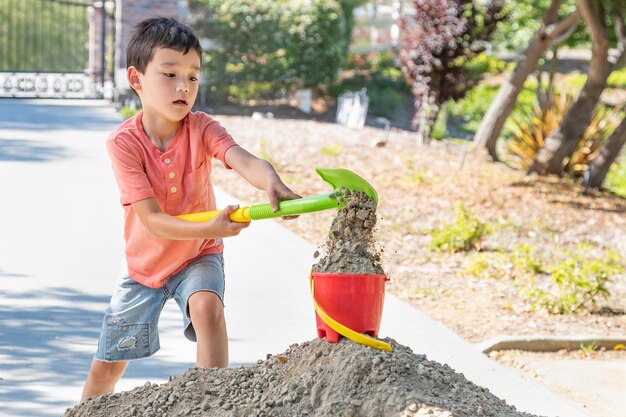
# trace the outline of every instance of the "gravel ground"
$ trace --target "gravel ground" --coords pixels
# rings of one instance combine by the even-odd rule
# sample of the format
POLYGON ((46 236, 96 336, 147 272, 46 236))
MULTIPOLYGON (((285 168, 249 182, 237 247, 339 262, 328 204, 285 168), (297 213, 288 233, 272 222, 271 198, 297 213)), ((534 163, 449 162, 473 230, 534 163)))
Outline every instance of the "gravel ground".
POLYGON ((465 417, 487 416, 500 417, 531 416, 519 412, 486 390, 468 381, 449 367, 427 359, 390 339, 385 339, 393 345, 393 352, 378 351, 344 339, 334 345, 318 339, 293 345, 285 352, 258 361, 256 365, 234 369, 192 369, 164 384, 146 384, 130 391, 93 398, 72 409, 67 410, 64 417, 143 417, 166 416, 256 417, 271 416, 362 417, 396 416, 465 417))

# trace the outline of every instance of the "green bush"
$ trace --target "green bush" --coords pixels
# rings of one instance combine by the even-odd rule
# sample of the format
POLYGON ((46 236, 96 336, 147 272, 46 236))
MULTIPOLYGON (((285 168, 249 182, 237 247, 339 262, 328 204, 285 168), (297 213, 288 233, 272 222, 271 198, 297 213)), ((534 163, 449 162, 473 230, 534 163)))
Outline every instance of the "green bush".
POLYGON ((610 191, 614 193, 619 196, 626 198, 626 164, 624 160, 624 154, 622 154, 617 162, 612 165, 606 178, 604 186, 610 191))
POLYGON ((229 86, 247 84, 234 92, 241 92, 242 88, 253 93, 258 87, 249 88, 255 83, 260 83, 264 92, 268 83, 273 91, 304 87, 311 87, 334 81, 344 63, 347 47, 345 40, 345 21, 340 5, 334 0, 290 1, 252 0, 244 3, 234 0, 194 0, 191 5, 195 17, 193 26, 200 37, 210 39, 214 46, 205 51, 205 82, 209 89, 211 98, 223 98, 229 93, 229 86))
POLYGON ((398 92, 390 89, 372 89, 367 91, 369 102, 368 113, 372 115, 384 117, 388 119, 392 119, 398 110, 403 104, 405 100, 405 96, 398 92))
POLYGON ((479 249, 482 238, 491 233, 491 229, 488 224, 483 223, 460 203, 454 204, 457 212, 455 223, 446 223, 440 228, 434 229, 430 232, 432 239, 429 247, 433 250, 453 252, 466 251, 473 249, 479 249))
POLYGON ((227 90, 228 92, 228 96, 237 101, 243 101, 261 98, 271 98, 275 92, 271 82, 256 82, 250 81, 248 82, 242 82, 228 86, 227 90))
POLYGON ((622 89, 626 88, 626 68, 621 68, 623 69, 617 70, 612 72, 608 78, 608 85, 613 88, 622 88, 622 89))
POLYGON ((468 73, 471 77, 475 78, 483 74, 499 74, 505 72, 511 72, 514 68, 516 64, 507 62, 492 55, 487 54, 486 52, 482 52, 467 63, 467 69, 468 73))
POLYGON ((395 57, 393 53, 389 51, 377 51, 366 54, 352 53, 348 54, 345 68, 348 70, 362 70, 376 72, 381 72, 388 68, 397 68, 395 61, 395 57))
POLYGON ((125 119, 127 119, 133 116, 142 110, 140 108, 134 109, 128 106, 122 106, 119 110, 120 115, 125 119))
MULTIPOLYGON (((446 104, 449 117, 459 122, 459 127, 470 134, 474 134, 492 102, 499 90, 499 86, 493 86, 481 83, 469 91, 464 98, 456 101, 450 101, 446 104)), ((518 96, 516 104, 513 111, 512 116, 518 116, 529 113, 535 101, 537 83, 532 81, 527 81, 523 89, 518 96)), ((507 139, 511 137, 511 130, 514 126, 511 117, 505 125, 505 129, 502 136, 507 139)))
POLYGON ((547 287, 541 288, 533 276, 524 292, 534 309, 543 309, 553 314, 569 314, 577 312, 587 306, 596 307, 598 298, 606 299, 611 295, 606 285, 611 282, 613 275, 623 272, 620 257, 613 250, 605 250, 603 254, 597 257, 587 256, 585 247, 581 247, 575 252, 565 251, 566 258, 559 260, 550 270, 550 281, 547 287))
POLYGON ((501 279, 505 278, 514 279, 527 278, 536 274, 544 272, 544 268, 543 262, 537 255, 531 246, 524 244, 514 246, 516 247, 511 251, 505 251, 481 252, 475 254, 468 259, 463 271, 464 274, 479 278, 484 278, 501 279))

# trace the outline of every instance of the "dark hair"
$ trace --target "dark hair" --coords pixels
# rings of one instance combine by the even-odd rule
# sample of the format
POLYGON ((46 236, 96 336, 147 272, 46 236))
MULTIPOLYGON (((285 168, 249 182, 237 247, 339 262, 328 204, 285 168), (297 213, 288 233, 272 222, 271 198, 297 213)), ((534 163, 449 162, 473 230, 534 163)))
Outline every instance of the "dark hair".
POLYGON ((136 25, 128 43, 126 53, 127 63, 127 67, 134 66, 143 74, 148 64, 153 57, 155 48, 163 48, 172 49, 186 54, 192 49, 197 52, 202 61, 202 50, 199 40, 190 28, 173 18, 159 17, 144 20, 136 25))

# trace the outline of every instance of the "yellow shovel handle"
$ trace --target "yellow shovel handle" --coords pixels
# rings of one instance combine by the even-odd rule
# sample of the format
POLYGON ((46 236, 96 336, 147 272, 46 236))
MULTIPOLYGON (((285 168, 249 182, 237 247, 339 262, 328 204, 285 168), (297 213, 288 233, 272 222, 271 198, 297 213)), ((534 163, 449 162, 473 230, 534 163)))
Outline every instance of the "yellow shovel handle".
MULTIPOLYGON (((214 210, 212 211, 201 212, 179 215, 175 217, 181 218, 181 219, 193 222, 206 222, 214 218, 222 210, 214 210)), ((229 217, 231 221, 238 222, 247 222, 251 221, 250 215, 249 213, 250 207, 242 207, 231 213, 229 217)))
POLYGON ((370 347, 376 349, 391 352, 392 348, 390 344, 364 334, 359 333, 341 324, 328 315, 316 301, 314 295, 312 270, 310 276, 310 288, 315 310, 321 319, 330 327, 335 331, 345 337, 356 342, 370 347))

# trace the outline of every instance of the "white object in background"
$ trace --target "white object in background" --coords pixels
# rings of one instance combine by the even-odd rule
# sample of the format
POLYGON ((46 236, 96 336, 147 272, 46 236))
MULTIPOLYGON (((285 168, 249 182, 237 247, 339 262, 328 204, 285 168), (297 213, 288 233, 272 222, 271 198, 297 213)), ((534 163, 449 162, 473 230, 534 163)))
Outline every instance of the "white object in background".
POLYGON ((302 89, 297 91, 296 95, 299 109, 305 113, 309 114, 312 110, 312 89, 302 89))
POLYGON ((358 92, 348 92, 341 94, 338 98, 338 102, 336 118, 337 123, 353 128, 361 128, 364 126, 367 114, 369 101, 365 89, 358 92))

